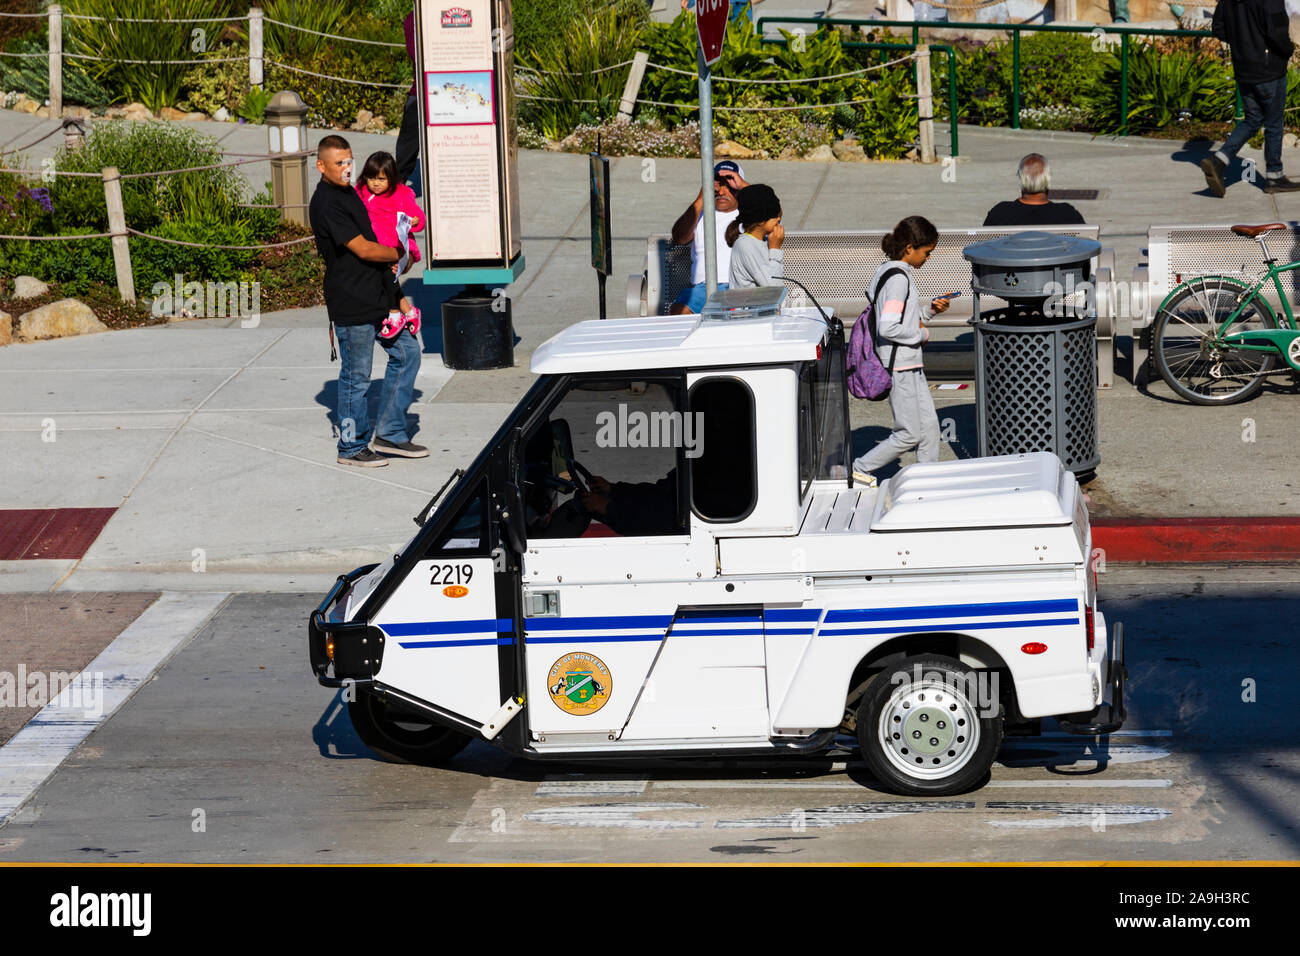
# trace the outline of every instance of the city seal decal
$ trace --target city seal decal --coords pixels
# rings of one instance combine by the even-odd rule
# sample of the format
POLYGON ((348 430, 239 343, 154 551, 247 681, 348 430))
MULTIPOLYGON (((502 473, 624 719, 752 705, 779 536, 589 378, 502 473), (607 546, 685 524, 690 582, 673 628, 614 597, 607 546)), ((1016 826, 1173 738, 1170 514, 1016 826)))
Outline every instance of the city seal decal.
POLYGON ((470 11, 462 7, 452 7, 449 9, 441 11, 441 26, 445 28, 450 27, 472 27, 472 15, 470 11))
POLYGON ((608 668, 603 661, 593 655, 582 652, 573 652, 557 660, 550 670, 546 684, 551 698, 562 711, 575 716, 586 716, 599 711, 607 702, 612 692, 612 677, 608 668))

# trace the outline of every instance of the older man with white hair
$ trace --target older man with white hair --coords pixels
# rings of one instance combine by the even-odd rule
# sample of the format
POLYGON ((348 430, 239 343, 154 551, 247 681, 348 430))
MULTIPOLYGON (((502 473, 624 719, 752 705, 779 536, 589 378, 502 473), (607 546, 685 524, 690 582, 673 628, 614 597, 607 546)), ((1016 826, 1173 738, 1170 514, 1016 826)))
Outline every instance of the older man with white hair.
POLYGON ((1021 197, 1016 200, 1000 202, 991 208, 982 225, 999 227, 1008 226, 1083 225, 1085 221, 1081 214, 1069 203, 1049 201, 1050 171, 1047 161, 1041 154, 1031 153, 1021 160, 1018 167, 1018 175, 1021 186, 1021 197))

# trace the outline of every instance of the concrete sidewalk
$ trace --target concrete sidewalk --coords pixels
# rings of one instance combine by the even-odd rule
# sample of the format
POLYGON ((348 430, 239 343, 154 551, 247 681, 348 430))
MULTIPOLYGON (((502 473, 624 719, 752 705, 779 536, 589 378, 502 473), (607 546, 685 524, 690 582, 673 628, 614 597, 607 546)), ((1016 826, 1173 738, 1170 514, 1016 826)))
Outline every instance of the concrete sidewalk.
MULTIPOLYGON (((526 273, 510 290, 518 343, 514 370, 451 374, 440 365, 439 290, 408 280, 407 291, 425 308, 424 361, 411 411, 432 457, 365 472, 335 465, 332 417, 338 365, 329 363, 324 308, 264 315, 258 328, 242 329, 238 320, 209 320, 0 348, 0 483, 3 508, 116 507, 117 511, 82 560, 0 562, 0 590, 321 590, 341 571, 386 557, 415 531, 411 519, 455 467, 465 467, 530 383, 527 356, 547 337, 598 312, 589 254, 587 158, 527 151, 519 157, 526 273), (56 440, 42 440, 53 420, 56 440)), ((1076 204, 1117 253, 1119 279, 1129 277, 1150 223, 1288 220, 1300 217, 1300 195, 1269 196, 1246 184, 1231 187, 1227 201, 1210 197, 1195 162, 1201 155, 1175 142, 963 129, 955 183, 943 180, 941 167, 906 163, 830 164, 766 161, 744 162, 747 180, 770 183, 781 197, 789 228, 882 228, 911 213, 925 215, 943 230, 978 225, 993 202, 1016 195, 1015 162, 1027 151, 1047 154, 1057 188, 1102 188, 1103 199, 1076 204)), ((1294 437, 1300 411, 1294 391, 1272 387, 1246 405, 1204 409, 1173 401, 1158 384, 1146 395, 1121 382, 1099 396, 1102 462, 1090 491, 1096 517, 1300 516, 1294 437)), ((624 279, 642 270, 646 234, 665 231, 698 191, 699 161, 628 158, 613 160, 614 274, 607 290, 610 317, 621 317, 624 279)), ((973 389, 938 401, 940 418, 951 420, 943 457, 975 454, 973 389)), ((887 407, 855 401, 851 408, 858 452, 884 436, 889 426, 887 407)), ((35 139, 55 124, 0 110, 0 151, 35 139)), ((244 152, 265 148, 261 128, 216 126, 227 149, 244 152)), ((349 134, 358 153, 395 144, 392 137, 349 134)), ((377 350, 372 398, 378 391, 383 355, 377 350)))

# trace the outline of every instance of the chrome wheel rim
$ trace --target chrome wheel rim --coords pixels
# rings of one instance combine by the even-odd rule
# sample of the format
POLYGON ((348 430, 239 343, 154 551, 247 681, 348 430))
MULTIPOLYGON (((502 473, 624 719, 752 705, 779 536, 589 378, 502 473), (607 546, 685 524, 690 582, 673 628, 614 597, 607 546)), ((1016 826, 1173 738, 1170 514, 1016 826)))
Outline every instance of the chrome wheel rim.
POLYGON ((904 684, 895 689, 882 710, 878 728, 878 736, 883 753, 891 765, 908 776, 924 779, 940 779, 953 775, 969 763, 978 747, 981 736, 977 711, 963 692, 939 680, 925 679, 904 684))

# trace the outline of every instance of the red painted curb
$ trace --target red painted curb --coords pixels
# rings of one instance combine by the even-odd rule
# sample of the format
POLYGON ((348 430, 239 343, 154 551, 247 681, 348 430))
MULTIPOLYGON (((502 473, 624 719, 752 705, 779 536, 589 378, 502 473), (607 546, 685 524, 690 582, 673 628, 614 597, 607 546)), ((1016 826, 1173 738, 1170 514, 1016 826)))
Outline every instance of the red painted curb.
POLYGON ((1199 518, 1167 518, 1095 519, 1091 522, 1093 547, 1103 549, 1108 562, 1199 563, 1228 561, 1243 562, 1300 561, 1300 517, 1199 518))

